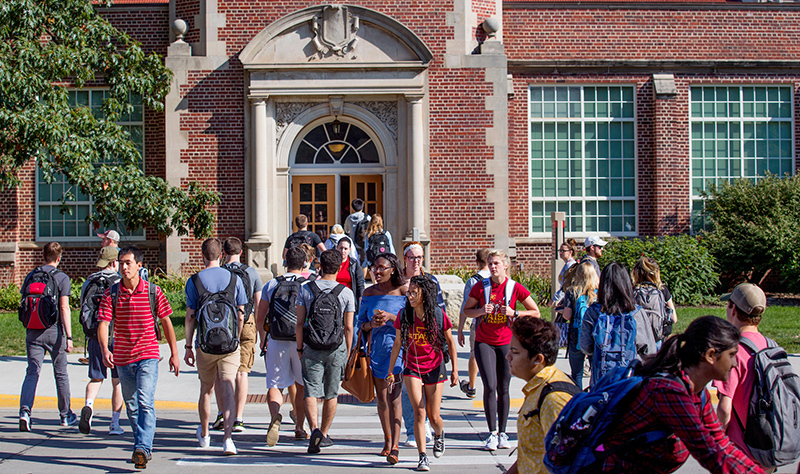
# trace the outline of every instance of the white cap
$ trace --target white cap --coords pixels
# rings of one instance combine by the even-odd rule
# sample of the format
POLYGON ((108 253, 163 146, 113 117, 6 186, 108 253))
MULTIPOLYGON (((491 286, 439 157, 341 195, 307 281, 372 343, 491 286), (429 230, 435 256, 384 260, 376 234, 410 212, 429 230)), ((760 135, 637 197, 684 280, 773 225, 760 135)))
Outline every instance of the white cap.
POLYGON ((119 242, 120 240, 120 236, 117 231, 113 230, 108 230, 104 233, 99 233, 95 235, 100 238, 106 238, 119 242))
POLYGON ((584 243, 584 248, 588 248, 595 245, 598 246, 602 247, 608 244, 609 243, 596 236, 590 236, 588 237, 587 237, 584 243))

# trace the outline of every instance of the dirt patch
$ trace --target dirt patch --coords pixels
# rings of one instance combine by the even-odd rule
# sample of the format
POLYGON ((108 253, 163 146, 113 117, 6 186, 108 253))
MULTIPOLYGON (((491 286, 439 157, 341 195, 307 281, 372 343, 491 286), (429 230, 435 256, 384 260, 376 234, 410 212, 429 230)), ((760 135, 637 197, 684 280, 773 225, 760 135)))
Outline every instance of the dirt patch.
POLYGON ((774 293, 767 293, 767 302, 768 306, 800 306, 800 295, 796 294, 774 293))

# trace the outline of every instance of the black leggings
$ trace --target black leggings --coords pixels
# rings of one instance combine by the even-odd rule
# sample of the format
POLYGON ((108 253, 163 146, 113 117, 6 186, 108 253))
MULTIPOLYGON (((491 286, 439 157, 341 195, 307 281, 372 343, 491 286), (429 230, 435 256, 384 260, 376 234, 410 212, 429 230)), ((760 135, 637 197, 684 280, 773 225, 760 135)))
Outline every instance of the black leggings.
POLYGON ((509 351, 509 344, 496 346, 485 343, 476 342, 474 346, 474 354, 479 370, 483 386, 483 394, 484 410, 490 433, 497 430, 497 420, 499 415, 499 432, 505 432, 510 406, 509 388, 511 377, 510 366, 506 358, 509 351))

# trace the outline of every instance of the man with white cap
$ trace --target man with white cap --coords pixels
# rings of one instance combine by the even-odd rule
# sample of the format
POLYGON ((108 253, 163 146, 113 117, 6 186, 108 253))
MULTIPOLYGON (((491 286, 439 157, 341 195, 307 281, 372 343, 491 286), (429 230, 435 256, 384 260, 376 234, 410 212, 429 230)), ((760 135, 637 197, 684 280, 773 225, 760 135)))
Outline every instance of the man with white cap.
POLYGON ((108 230, 103 233, 96 233, 97 237, 103 239, 102 247, 112 246, 110 247, 118 247, 120 240, 120 236, 118 232, 114 230, 108 230))
POLYGON ((609 243, 596 236, 590 236, 585 239, 584 246, 586 253, 581 259, 580 263, 588 262, 592 264, 599 278, 601 271, 597 260, 602 254, 603 247, 609 243))
POLYGON ((717 380, 713 384, 718 390, 719 400, 717 412, 720 423, 733 443, 752 459, 753 457, 745 444, 743 431, 748 419, 748 407, 755 380, 758 375, 750 361, 753 353, 752 348, 748 348, 746 339, 760 351, 768 347, 768 339, 759 332, 758 328, 767 304, 766 296, 761 288, 754 284, 742 283, 731 292, 720 297, 721 301, 727 301, 726 316, 727 320, 740 330, 741 340, 736 356, 737 361, 726 381, 717 380), (734 415, 740 421, 733 420, 734 415))

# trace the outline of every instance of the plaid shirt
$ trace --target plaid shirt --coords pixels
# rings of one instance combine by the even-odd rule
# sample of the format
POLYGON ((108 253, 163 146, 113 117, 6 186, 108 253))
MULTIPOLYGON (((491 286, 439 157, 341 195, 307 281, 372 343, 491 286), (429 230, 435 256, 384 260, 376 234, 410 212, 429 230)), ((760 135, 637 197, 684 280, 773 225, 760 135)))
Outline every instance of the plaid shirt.
POLYGON ((701 408, 701 397, 688 391, 689 380, 685 373, 681 373, 682 382, 674 379, 657 377, 649 379, 640 393, 633 401, 629 410, 623 416, 605 444, 608 451, 628 443, 638 435, 649 431, 664 430, 674 433, 665 439, 645 446, 632 447, 607 458, 603 467, 604 472, 644 473, 649 474, 674 472, 686 461, 690 453, 711 473, 760 473, 765 472, 737 448, 724 433, 706 393, 707 404, 701 408))

